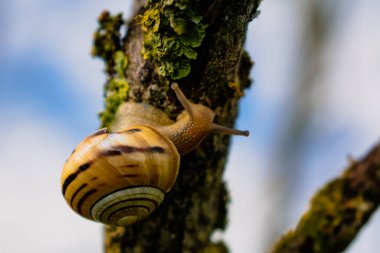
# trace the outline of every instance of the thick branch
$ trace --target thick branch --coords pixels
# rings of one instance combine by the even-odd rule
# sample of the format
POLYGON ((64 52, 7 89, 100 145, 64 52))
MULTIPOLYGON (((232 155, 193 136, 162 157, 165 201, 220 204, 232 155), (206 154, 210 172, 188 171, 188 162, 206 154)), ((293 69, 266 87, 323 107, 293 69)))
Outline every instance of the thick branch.
POLYGON ((347 247, 380 204, 380 142, 361 160, 353 162, 344 172, 340 177, 332 181, 322 188, 313 198, 309 209, 300 220, 296 228, 292 230, 282 237, 271 252, 276 253, 336 253, 341 252, 347 247))
MULTIPOLYGON (((173 118, 182 110, 172 91, 167 86, 172 82, 171 78, 182 77, 177 81, 184 92, 193 102, 205 104, 213 109, 218 108, 216 122, 231 126, 237 115, 237 108, 240 92, 250 85, 248 75, 252 63, 242 51, 248 24, 257 11, 259 0, 246 0, 238 2, 229 0, 188 1, 190 0, 166 1, 153 0, 145 9, 137 7, 139 16, 128 23, 128 32, 125 38, 119 38, 120 16, 114 16, 104 13, 100 18, 100 27, 95 36, 94 54, 104 59, 106 63, 106 70, 109 77, 106 87, 106 110, 101 116, 103 126, 109 125, 119 104, 126 100, 144 101, 164 110, 173 118), (184 50, 190 55, 190 59, 169 58, 160 59, 161 53, 168 49, 172 50, 174 45, 183 45, 183 39, 186 43, 184 50), (179 42, 176 38, 184 31, 196 36, 181 37, 179 42), (170 66, 181 66, 179 73, 176 68, 173 73, 170 66), (183 76, 189 68, 190 63, 191 69, 187 76, 183 76), (192 19, 197 22, 188 24, 192 19), (184 6, 189 10, 183 11, 184 6), (197 41, 190 41, 195 37, 197 41), (201 45, 196 44, 202 40, 201 45)), ((222 243, 211 242, 211 235, 215 229, 223 229, 226 221, 228 194, 222 177, 227 155, 229 138, 225 136, 213 135, 208 137, 198 149, 181 158, 180 172, 173 188, 165 197, 164 202, 148 219, 129 227, 107 227, 105 231, 106 252, 226 252, 228 248, 222 243)), ((177 49, 176 54, 181 54, 177 49)))

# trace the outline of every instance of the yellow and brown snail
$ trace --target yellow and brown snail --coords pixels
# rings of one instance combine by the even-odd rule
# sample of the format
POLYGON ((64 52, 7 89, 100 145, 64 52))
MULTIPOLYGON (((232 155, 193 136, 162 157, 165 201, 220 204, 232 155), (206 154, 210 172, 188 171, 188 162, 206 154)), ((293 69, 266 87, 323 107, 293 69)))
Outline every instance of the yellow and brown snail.
POLYGON ((213 123, 215 113, 206 106, 191 103, 184 95, 175 82, 172 87, 177 97, 185 109, 174 122, 162 111, 148 104, 140 103, 126 102, 119 107, 109 133, 105 129, 101 129, 84 139, 73 152, 64 165, 61 178, 62 194, 72 209, 83 217, 109 225, 120 226, 130 225, 146 217, 160 205, 166 193, 171 189, 177 177, 180 163, 180 155, 184 155, 197 147, 208 133, 215 132, 233 135, 241 135, 248 136, 250 132, 232 129, 213 123))

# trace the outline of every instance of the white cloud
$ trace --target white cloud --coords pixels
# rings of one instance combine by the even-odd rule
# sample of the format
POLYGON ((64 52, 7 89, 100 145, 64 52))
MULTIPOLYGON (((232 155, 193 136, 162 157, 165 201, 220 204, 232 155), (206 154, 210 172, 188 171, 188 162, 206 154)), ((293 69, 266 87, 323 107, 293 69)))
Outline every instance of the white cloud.
POLYGON ((263 241, 266 234, 262 232, 267 222, 265 214, 270 205, 270 201, 266 201, 268 196, 265 192, 265 179, 262 172, 265 171, 266 163, 262 159, 261 153, 253 147, 253 137, 244 138, 234 137, 234 139, 225 173, 225 177, 227 182, 227 187, 230 191, 231 203, 229 206, 228 219, 228 225, 225 234, 219 234, 218 236, 224 238, 231 251, 241 253, 262 252, 263 241))
POLYGON ((34 252, 38 253, 63 252, 101 252, 101 225, 85 220, 72 212, 66 204, 61 194, 60 183, 60 175, 62 166, 70 151, 75 145, 72 137, 66 136, 60 131, 61 127, 52 125, 48 120, 35 115, 30 119, 27 114, 18 113, 19 119, 12 118, 13 127, 9 129, 2 129, 2 141, 7 144, 0 146, 1 157, 0 162, 0 195, 2 209, 0 219, 0 238, 1 236, 0 252, 8 253, 34 252))
POLYGON ((361 148, 366 148, 380 137, 380 92, 380 49, 378 45, 380 44, 380 30, 378 25, 379 21, 378 14, 373 6, 368 4, 364 4, 358 7, 357 12, 349 14, 348 24, 339 31, 335 32, 327 50, 322 59, 322 63, 326 66, 327 71, 322 78, 321 83, 322 88, 320 92, 316 94, 316 101, 320 110, 319 118, 320 126, 326 129, 349 129, 355 136, 358 141, 363 143, 361 148))
POLYGON ((89 99, 99 108, 102 102, 102 91, 105 78, 103 71, 103 64, 99 59, 95 59, 90 56, 93 34, 97 27, 97 18, 104 9, 110 10, 113 13, 125 12, 124 17, 128 16, 131 9, 131 5, 132 1, 114 0, 105 2, 100 0, 94 1, 79 1, 68 3, 59 1, 43 0, 37 1, 20 0, 16 1, 10 1, 5 4, 7 15, 5 19, 7 29, 5 33, 11 55, 22 55, 31 50, 41 49, 50 60, 55 65, 64 73, 75 80, 74 85, 71 89, 76 90, 85 99, 89 99))
POLYGON ((245 46, 255 63, 251 76, 254 81, 253 92, 254 99, 258 99, 271 106, 278 106, 292 91, 293 76, 295 69, 294 55, 297 55, 299 34, 302 24, 300 13, 300 5, 278 0, 272 1, 263 1, 259 9, 262 11, 260 15, 250 23, 245 46))

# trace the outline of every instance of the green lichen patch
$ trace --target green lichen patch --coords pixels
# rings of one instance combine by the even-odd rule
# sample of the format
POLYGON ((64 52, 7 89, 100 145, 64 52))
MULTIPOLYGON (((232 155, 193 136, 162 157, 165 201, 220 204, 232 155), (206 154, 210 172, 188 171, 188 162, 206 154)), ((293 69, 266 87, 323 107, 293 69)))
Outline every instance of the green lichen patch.
POLYGON ((202 16, 198 15, 195 9, 192 5, 195 1, 181 0, 167 0, 163 1, 149 0, 144 13, 136 18, 138 22, 142 25, 142 29, 144 33, 144 43, 142 52, 144 59, 152 60, 156 66, 155 70, 160 76, 176 80, 185 77, 190 73, 191 67, 191 61, 196 59, 197 55, 196 49, 200 46, 205 35, 206 25, 202 23, 202 16))
POLYGON ((129 89, 129 85, 125 76, 125 71, 127 67, 128 63, 126 55, 122 51, 118 51, 114 53, 113 61, 114 63, 113 70, 115 74, 109 79, 105 86, 105 110, 101 113, 99 115, 102 123, 102 127, 108 127, 112 122, 117 109, 121 103, 126 100, 129 89))
POLYGON ((94 34, 94 38, 92 51, 92 55, 101 58, 105 61, 106 65, 106 72, 113 75, 114 56, 117 51, 121 50, 121 38, 120 29, 124 22, 121 14, 113 16, 107 11, 105 11, 99 16, 98 21, 99 26, 94 34))
POLYGON ((98 21, 99 26, 94 34, 94 38, 92 51, 92 55, 103 59, 106 65, 106 71, 109 76, 109 78, 105 86, 105 110, 99 114, 100 119, 102 123, 102 127, 107 127, 112 122, 115 113, 119 105, 126 100, 129 88, 129 84, 125 75, 128 63, 128 59, 122 50, 122 42, 120 30, 124 22, 122 18, 122 14, 112 15, 107 11, 105 11, 99 16, 98 21))

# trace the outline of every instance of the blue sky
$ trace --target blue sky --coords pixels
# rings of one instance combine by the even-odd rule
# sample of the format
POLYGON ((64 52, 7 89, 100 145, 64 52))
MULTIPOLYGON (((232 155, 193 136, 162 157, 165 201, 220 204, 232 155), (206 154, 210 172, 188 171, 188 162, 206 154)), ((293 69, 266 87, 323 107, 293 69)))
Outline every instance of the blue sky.
MULTIPOLYGON (((101 61, 90 57, 92 34, 96 27, 96 18, 104 8, 114 12, 131 10, 130 1, 115 0, 101 1, 14 0, 1 3, 0 16, 0 105, 1 131, 0 154, 0 197, 3 201, 0 222, 1 253, 32 252, 102 252, 101 225, 83 219, 69 210, 61 195, 59 187, 60 170, 68 155, 81 139, 99 127, 97 113, 103 109, 102 91, 105 78, 101 61)), ((249 139, 234 137, 225 177, 231 192, 230 224, 226 233, 215 233, 214 239, 225 238, 234 252, 264 252, 263 234, 268 222, 268 213, 272 222, 286 220, 281 225, 285 230, 291 227, 305 210, 312 194, 328 180, 338 175, 347 164, 347 154, 359 158, 380 138, 380 18, 377 12, 380 4, 372 0, 354 1, 343 1, 337 13, 332 35, 319 59, 326 69, 318 78, 320 84, 310 97, 315 106, 307 135, 302 141, 303 148, 300 154, 299 166, 304 170, 298 183, 299 187, 290 203, 290 215, 284 215, 275 203, 279 196, 268 190, 269 167, 275 166, 276 155, 275 151, 291 109, 298 52, 300 47, 304 2, 296 0, 287 1, 265 0, 261 5, 262 14, 249 25, 246 47, 256 64, 252 72, 254 85, 242 100, 240 115, 236 127, 251 130, 249 139)), ((380 218, 377 213, 352 246, 349 252, 372 252, 380 246, 376 235, 380 230, 380 218)))

